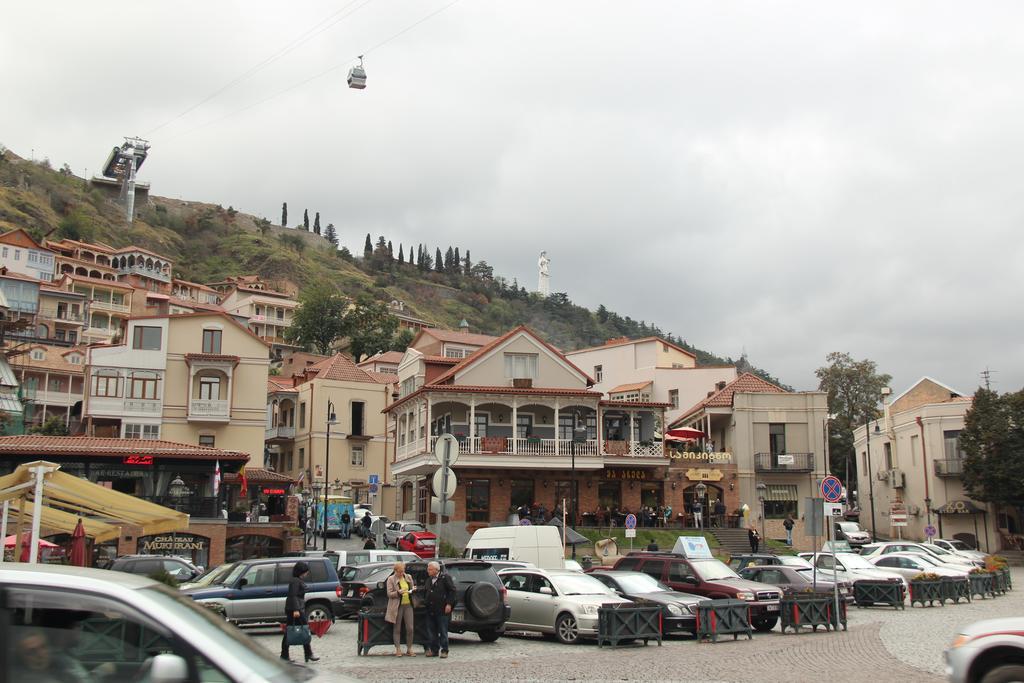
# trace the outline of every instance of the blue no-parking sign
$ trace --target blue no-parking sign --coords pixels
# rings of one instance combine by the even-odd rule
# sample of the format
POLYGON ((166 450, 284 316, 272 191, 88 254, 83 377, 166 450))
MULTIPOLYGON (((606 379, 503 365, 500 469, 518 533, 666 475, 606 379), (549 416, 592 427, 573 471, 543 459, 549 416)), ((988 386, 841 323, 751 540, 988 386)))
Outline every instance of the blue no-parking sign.
POLYGON ((842 485, 839 479, 830 475, 822 479, 820 489, 822 497, 826 502, 833 503, 839 502, 842 498, 842 485))
POLYGON ((624 524, 626 529, 635 529, 637 525, 637 519, 635 514, 629 513, 625 518, 624 524))

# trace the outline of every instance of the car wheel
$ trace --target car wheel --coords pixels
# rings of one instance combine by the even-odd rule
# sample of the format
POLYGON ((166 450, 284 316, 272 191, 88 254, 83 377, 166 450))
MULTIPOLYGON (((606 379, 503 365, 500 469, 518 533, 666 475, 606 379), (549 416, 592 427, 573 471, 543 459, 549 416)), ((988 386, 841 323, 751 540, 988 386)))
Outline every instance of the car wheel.
POLYGON ((1024 680, 1024 666, 1020 665, 1008 665, 1000 666, 991 670, 982 677, 980 683, 1018 683, 1024 680))
POLYGON ((333 614, 329 606, 320 602, 310 604, 307 609, 307 620, 312 621, 329 620, 333 620, 333 614))
POLYGON ((570 614, 561 614, 556 621, 555 630, 555 634, 559 641, 564 644, 576 644, 580 640, 578 623, 575 617, 570 614))
POLYGON ((760 618, 752 620, 752 625, 754 629, 760 632, 766 632, 770 631, 774 628, 778 621, 778 617, 771 617, 769 618, 760 618))
POLYGON ((482 629, 477 633, 481 641, 490 643, 496 641, 500 637, 501 633, 494 629, 482 629))

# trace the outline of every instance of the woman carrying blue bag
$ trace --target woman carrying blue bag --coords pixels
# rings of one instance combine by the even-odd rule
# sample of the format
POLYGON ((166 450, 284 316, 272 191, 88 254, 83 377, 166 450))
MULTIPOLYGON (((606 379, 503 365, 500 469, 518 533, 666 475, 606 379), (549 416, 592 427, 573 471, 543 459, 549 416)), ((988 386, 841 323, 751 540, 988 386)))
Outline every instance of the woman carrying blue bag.
POLYGON ((306 585, 302 578, 309 574, 309 567, 307 563, 299 561, 294 566, 288 588, 288 592, 285 604, 286 628, 282 639, 281 654, 281 659, 290 661, 289 650, 292 645, 302 645, 304 649, 305 662, 316 661, 320 659, 313 655, 311 647, 311 636, 307 622, 304 597, 306 592, 306 585))

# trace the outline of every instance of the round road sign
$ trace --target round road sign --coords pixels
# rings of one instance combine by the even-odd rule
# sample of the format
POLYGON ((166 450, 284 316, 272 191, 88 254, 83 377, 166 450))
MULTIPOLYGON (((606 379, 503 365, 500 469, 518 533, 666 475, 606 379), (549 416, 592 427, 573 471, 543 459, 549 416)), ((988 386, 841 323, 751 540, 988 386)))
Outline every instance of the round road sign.
POLYGON ((434 452, 435 458, 438 463, 443 466, 445 465, 452 466, 457 462, 459 454, 459 444, 457 439, 451 434, 444 434, 439 437, 435 443, 434 452), (448 457, 447 464, 445 461, 445 455, 447 449, 448 457))
POLYGON ((637 519, 635 514, 629 513, 625 518, 624 524, 625 528, 630 529, 635 529, 637 525, 637 519))
MULTIPOLYGON (((444 482, 444 468, 440 468, 434 472, 432 480, 432 490, 437 497, 441 497, 444 482)), ((457 484, 456 474, 449 468, 447 472, 447 487, 444 493, 446 498, 451 499, 455 492, 457 484)))
POLYGON ((830 475, 823 479, 820 486, 820 491, 824 500, 831 503, 835 503, 840 501, 842 497, 842 485, 839 479, 830 475))
POLYGON ((937 533, 935 526, 930 524, 926 526, 924 531, 926 536, 929 538, 935 537, 937 533))
POLYGON ((522 526, 531 526, 531 522, 528 518, 524 518, 519 521, 519 525, 522 526))

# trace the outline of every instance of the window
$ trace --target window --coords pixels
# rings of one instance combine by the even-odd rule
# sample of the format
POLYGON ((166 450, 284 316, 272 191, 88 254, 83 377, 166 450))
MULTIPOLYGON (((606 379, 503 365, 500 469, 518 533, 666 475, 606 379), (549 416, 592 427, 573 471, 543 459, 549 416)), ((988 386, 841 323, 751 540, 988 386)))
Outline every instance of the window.
POLYGON ((298 454, 298 466, 301 471, 305 466, 305 448, 300 448, 298 454))
POLYGON ((487 479, 469 479, 466 483, 466 520, 472 522, 485 522, 489 521, 490 494, 490 481, 487 479))
POLYGON ((200 435, 197 443, 201 446, 208 447, 212 448, 215 447, 215 435, 200 435))
POLYGON ((785 424, 769 424, 769 438, 770 454, 775 455, 786 453, 785 430, 785 424))
POLYGON ((41 361, 45 359, 45 352, 40 349, 33 349, 31 352, 31 359, 34 360, 41 361))
POLYGON ((966 456, 961 447, 959 439, 960 430, 948 430, 944 432, 944 452, 946 460, 962 459, 966 456))
POLYGON ((646 560, 643 564, 640 570, 644 573, 661 582, 665 563, 663 560, 646 560))
POLYGON ((517 437, 522 438, 526 438, 532 436, 533 426, 533 416, 528 414, 517 414, 517 437))
POLYGON ((244 589, 257 587, 272 586, 276 585, 276 575, 277 565, 272 563, 252 566, 244 575, 240 587, 244 589))
POLYGON ((116 372, 108 371, 102 371, 92 377, 92 395, 98 397, 116 397, 120 396, 119 378, 116 372))
POLYGON ((221 396, 221 378, 216 375, 205 375, 200 377, 199 392, 199 400, 219 400, 221 396))
POLYGON ((406 396, 412 393, 416 390, 416 380, 415 375, 414 377, 410 377, 402 381, 401 386, 401 393, 402 397, 406 396))
POLYGON ((202 340, 202 352, 205 354, 221 354, 222 331, 213 329, 204 329, 202 340))
POLYGON ((351 447, 350 462, 352 467, 364 467, 364 447, 361 445, 354 445, 351 447))
POLYGON ((892 447, 891 443, 887 442, 883 444, 884 463, 886 470, 890 470, 894 469, 893 456, 892 451, 892 447))
POLYGON ((353 401, 351 404, 351 435, 356 436, 364 436, 364 414, 365 404, 360 401, 353 401))
POLYGON ((299 428, 305 428, 306 424, 306 403, 303 402, 299 404, 299 428))
POLYGON ((471 351, 467 349, 454 347, 450 347, 446 346, 444 350, 444 356, 447 358, 464 358, 469 355, 471 351))
POLYGON ((142 425, 138 424, 125 424, 123 438, 128 439, 141 439, 141 429, 142 425))
POLYGON ((596 383, 601 383, 603 380, 603 365, 595 365, 594 368, 594 376, 596 383))
POLYGON ((791 514, 796 519, 798 510, 797 505, 797 485, 781 484, 768 484, 765 492, 764 509, 764 515, 766 519, 782 519, 791 514))
POLYGON ((531 506, 535 500, 534 493, 534 479, 514 479, 510 481, 510 502, 512 507, 518 508, 524 505, 531 506))
POLYGON ((506 353, 504 356, 505 360, 505 372, 506 378, 513 379, 537 379, 537 372, 538 358, 537 354, 506 353))
POLYGON ((144 424, 126 423, 124 427, 124 433, 123 438, 130 439, 137 439, 154 440, 159 438, 159 425, 151 424, 144 424))
POLYGON ((2 254, 3 257, 6 258, 8 257, 9 251, 8 247, 3 247, 2 254))
POLYGON ((670 564, 669 570, 668 581, 673 582, 682 582, 689 577, 694 577, 694 573, 688 564, 681 562, 674 562, 670 564))
POLYGON ((474 418, 475 423, 474 432, 477 437, 483 437, 487 436, 489 424, 489 415, 486 413, 475 413, 474 418))
POLYGON ((161 328, 157 327, 139 326, 134 327, 133 343, 132 348, 139 350, 160 350, 161 346, 161 328))
POLYGON ((148 399, 153 400, 157 398, 157 383, 158 379, 156 375, 152 373, 140 373, 136 372, 131 375, 128 384, 128 397, 138 399, 148 399))
MULTIPOLYGON (((78 365, 82 364, 82 356, 78 354, 71 354, 66 357, 67 362, 71 364, 78 365)), ((73 339, 68 341, 74 341, 73 339)))
POLYGON ((63 386, 61 378, 51 378, 49 383, 48 390, 51 391, 63 391, 63 386))
POLYGON ((596 413, 591 413, 586 418, 587 440, 597 440, 597 418, 596 413))
POLYGON ((15 248, 14 256, 15 260, 20 260, 20 250, 16 249, 15 248))
POLYGON ((573 438, 574 422, 575 419, 573 415, 559 414, 558 434, 558 438, 564 440, 570 440, 573 438))
POLYGON ((670 408, 675 409, 679 408, 679 389, 674 389, 669 391, 669 398, 670 408))
POLYGON ((159 425, 142 425, 142 438, 148 440, 154 440, 159 439, 159 425))

